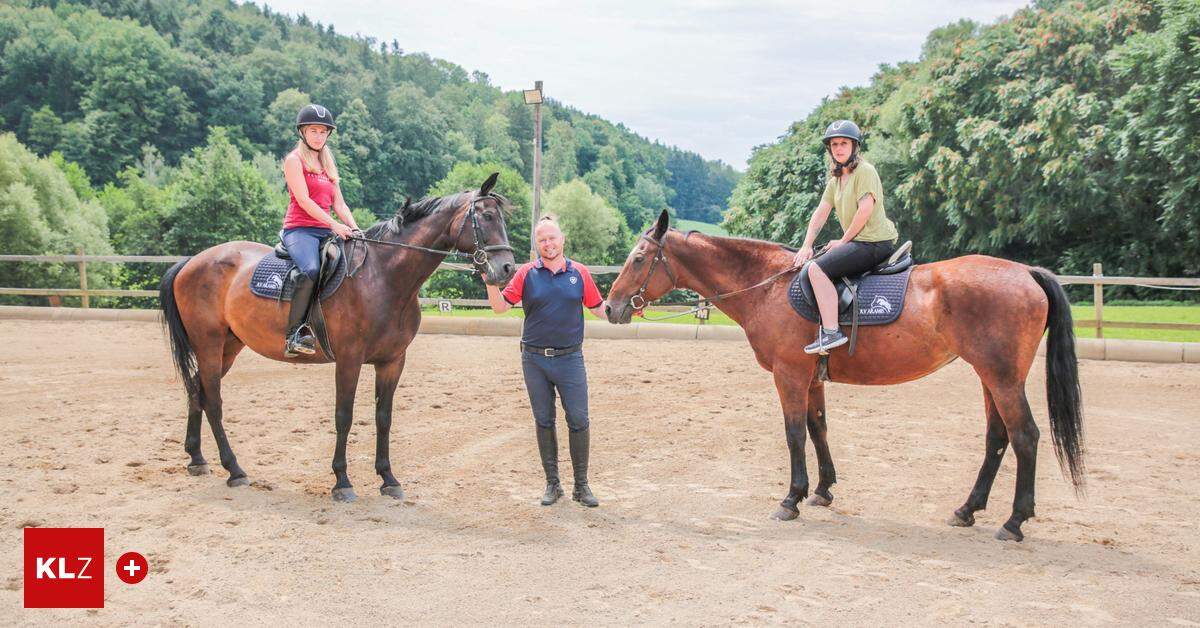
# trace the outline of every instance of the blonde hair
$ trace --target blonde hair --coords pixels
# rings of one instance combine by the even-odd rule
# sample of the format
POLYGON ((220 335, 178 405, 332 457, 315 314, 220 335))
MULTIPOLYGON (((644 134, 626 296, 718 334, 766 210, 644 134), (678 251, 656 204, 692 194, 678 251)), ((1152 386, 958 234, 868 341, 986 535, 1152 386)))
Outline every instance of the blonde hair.
POLYGON ((319 153, 315 152, 308 147, 302 138, 297 143, 294 151, 299 157, 305 168, 312 172, 324 172, 333 184, 338 184, 340 179, 334 157, 328 143, 322 147, 319 153))

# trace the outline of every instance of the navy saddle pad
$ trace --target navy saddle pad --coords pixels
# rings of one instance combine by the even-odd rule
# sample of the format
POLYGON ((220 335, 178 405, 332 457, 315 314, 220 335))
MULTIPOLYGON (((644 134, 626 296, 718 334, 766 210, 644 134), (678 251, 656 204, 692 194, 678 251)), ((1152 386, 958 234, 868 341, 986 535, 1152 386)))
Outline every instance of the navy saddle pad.
MULTIPOLYGON (((858 283, 858 296, 857 305, 859 310, 858 325, 883 325, 894 321, 901 315, 912 266, 898 273, 882 275, 868 275, 858 283)), ((788 297, 790 304, 798 314, 808 320, 820 323, 820 316, 816 304, 808 301, 800 284, 801 275, 797 274, 789 286, 788 297)), ((839 324, 848 325, 852 323, 853 313, 849 307, 839 312, 839 324)), ((841 279, 835 282, 839 290, 839 294, 848 290, 841 279)))
MULTIPOLYGON (((252 293, 258 296, 290 302, 294 291, 294 284, 289 277, 290 271, 295 265, 291 259, 281 259, 272 252, 266 255, 255 267, 250 284, 252 293)), ((339 287, 346 275, 346 254, 338 256, 337 266, 333 273, 321 287, 319 298, 324 300, 333 294, 339 287)))

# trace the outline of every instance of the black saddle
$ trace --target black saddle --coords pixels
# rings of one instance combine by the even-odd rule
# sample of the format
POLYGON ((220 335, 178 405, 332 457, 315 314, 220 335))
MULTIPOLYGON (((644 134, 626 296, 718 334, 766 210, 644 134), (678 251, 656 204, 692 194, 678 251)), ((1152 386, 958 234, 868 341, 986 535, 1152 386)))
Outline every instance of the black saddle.
MULTIPOLYGON (((329 344, 321 302, 334 294, 347 275, 347 258, 343 240, 331 235, 321 241, 319 248, 321 252, 321 270, 318 282, 318 297, 309 309, 307 321, 328 357, 334 359, 334 354, 329 344)), ((266 255, 256 264, 250 283, 251 292, 257 296, 290 302, 294 292, 294 283, 299 271, 281 240, 275 247, 273 252, 266 255)))
MULTIPOLYGON (((839 296, 839 318, 844 314, 850 313, 857 292, 855 288, 859 285, 868 277, 874 275, 892 275, 901 273, 914 265, 914 261, 911 255, 912 241, 906 241, 886 260, 872 269, 863 273, 842 278, 835 283, 839 296)), ((815 260, 809 260, 802 268, 797 279, 804 301, 816 308, 816 301, 808 273, 809 266, 815 260)), ((876 322, 860 322, 860 324, 883 324, 876 322)), ((899 313, 899 308, 896 308, 896 317, 899 313)), ((904 283, 907 284, 907 276, 904 283)), ((816 320, 819 322, 819 314, 816 320)))

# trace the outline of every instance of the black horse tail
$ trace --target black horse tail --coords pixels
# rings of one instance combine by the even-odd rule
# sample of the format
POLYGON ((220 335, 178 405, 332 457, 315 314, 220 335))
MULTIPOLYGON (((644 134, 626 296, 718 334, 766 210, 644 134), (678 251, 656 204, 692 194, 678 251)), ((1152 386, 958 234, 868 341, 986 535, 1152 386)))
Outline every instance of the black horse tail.
POLYGON ((1047 320, 1048 337, 1046 347, 1046 385, 1053 442, 1058 460, 1065 476, 1069 475, 1078 496, 1084 494, 1085 485, 1082 439, 1082 399, 1075 348, 1072 314, 1067 296, 1054 274, 1043 268, 1030 268, 1031 275, 1048 297, 1049 305, 1047 320))
POLYGON ((182 321, 174 294, 174 285, 177 275, 191 258, 187 258, 175 264, 166 272, 160 284, 159 291, 160 306, 162 311, 162 322, 169 335, 170 347, 174 363, 183 381, 189 400, 195 400, 198 404, 202 402, 195 354, 182 321))

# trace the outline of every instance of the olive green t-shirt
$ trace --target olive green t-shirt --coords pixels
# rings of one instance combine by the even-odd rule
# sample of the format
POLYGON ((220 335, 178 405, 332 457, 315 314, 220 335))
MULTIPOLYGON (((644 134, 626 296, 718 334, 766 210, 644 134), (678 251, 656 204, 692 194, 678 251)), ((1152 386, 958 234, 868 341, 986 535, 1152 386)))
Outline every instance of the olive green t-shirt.
POLYGON ((869 242, 898 240, 898 232, 894 225, 886 216, 881 181, 876 169, 870 163, 861 160, 843 187, 837 178, 830 177, 821 200, 833 206, 844 233, 849 229, 857 211, 859 201, 868 194, 873 195, 875 201, 871 216, 863 228, 853 239, 854 241, 869 242))

